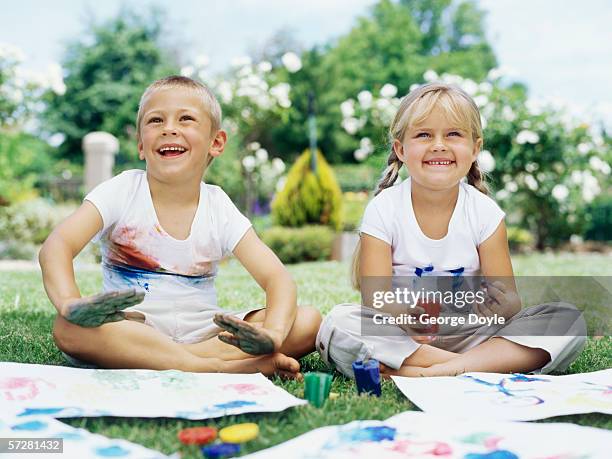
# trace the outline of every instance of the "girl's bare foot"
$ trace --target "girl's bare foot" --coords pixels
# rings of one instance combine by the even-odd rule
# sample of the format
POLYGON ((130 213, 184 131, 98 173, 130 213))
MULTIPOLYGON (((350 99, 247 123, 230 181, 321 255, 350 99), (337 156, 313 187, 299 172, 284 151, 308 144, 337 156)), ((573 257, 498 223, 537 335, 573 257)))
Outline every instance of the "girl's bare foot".
POLYGON ((267 376, 272 376, 277 375, 286 379, 294 379, 301 380, 302 378, 298 361, 281 353, 275 353, 263 356, 245 359, 228 361, 225 362, 228 372, 235 373, 256 373, 260 372, 267 376))

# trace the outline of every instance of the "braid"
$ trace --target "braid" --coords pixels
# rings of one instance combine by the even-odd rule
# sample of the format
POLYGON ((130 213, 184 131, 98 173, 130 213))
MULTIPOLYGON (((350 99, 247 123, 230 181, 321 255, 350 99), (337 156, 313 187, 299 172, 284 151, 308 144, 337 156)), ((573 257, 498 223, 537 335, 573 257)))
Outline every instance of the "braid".
POLYGON ((489 189, 486 182, 485 175, 480 169, 477 161, 474 161, 467 175, 467 180, 469 184, 473 186, 485 195, 489 195, 489 189))
POLYGON ((402 164, 396 154, 394 150, 392 149, 387 161, 387 166, 382 175, 382 177, 377 186, 375 193, 376 196, 382 191, 387 188, 393 185, 397 179, 402 164))

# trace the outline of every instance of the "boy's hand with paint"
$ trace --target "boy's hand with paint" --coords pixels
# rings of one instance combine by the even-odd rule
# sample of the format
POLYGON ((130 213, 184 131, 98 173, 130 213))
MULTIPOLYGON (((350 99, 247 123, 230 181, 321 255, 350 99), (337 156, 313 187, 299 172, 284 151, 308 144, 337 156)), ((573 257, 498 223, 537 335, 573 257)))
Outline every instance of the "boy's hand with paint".
POLYGON ((122 310, 141 303, 145 296, 144 292, 139 292, 134 289, 127 289, 120 291, 106 292, 99 294, 82 298, 67 302, 64 306, 62 315, 70 322, 83 327, 96 327, 108 322, 114 322, 126 319, 122 310))

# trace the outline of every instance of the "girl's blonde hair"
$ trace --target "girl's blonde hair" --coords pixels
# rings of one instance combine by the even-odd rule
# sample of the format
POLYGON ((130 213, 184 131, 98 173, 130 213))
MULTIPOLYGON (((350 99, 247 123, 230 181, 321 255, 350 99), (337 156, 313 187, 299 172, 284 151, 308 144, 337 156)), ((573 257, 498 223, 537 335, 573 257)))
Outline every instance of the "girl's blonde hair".
MULTIPOLYGON (((440 108, 445 116, 453 123, 470 134, 474 142, 483 138, 481 119, 477 105, 467 93, 457 86, 441 83, 430 83, 418 87, 403 98, 389 130, 390 153, 387 159, 387 166, 384 171, 375 191, 375 196, 396 182, 402 165, 392 146, 395 139, 402 141, 408 129, 423 122, 431 113, 434 108, 440 108)), ((489 191, 483 174, 475 160, 468 171, 467 178, 468 183, 483 193, 488 195, 489 191)), ((352 263, 352 285, 359 290, 360 282, 359 278, 360 264, 361 241, 359 241, 354 253, 352 263)))

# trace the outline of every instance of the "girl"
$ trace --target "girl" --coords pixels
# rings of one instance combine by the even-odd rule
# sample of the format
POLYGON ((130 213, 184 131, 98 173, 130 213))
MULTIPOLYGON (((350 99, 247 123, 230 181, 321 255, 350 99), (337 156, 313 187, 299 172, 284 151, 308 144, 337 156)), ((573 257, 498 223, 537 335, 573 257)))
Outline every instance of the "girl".
MULTIPOLYGON (((353 274, 354 283, 359 289, 359 279, 365 305, 371 305, 372 287, 364 285, 366 279, 400 279, 396 276, 471 276, 496 277, 499 281, 486 283, 487 300, 475 305, 473 310, 478 316, 495 317, 498 326, 464 325, 458 334, 433 337, 417 336, 417 325, 395 325, 393 321, 375 321, 376 310, 351 303, 338 305, 325 318, 317 336, 316 345, 323 358, 349 377, 353 376, 351 364, 356 360, 374 358, 381 362, 381 371, 384 375, 431 376, 453 375, 470 371, 499 372, 546 372, 563 369, 577 356, 585 342, 585 323, 575 308, 567 304, 546 304, 522 310, 514 282, 504 221, 504 213, 490 197, 477 161, 483 142, 480 114, 474 101, 459 87, 437 83, 420 86, 403 99, 390 129, 391 149, 385 170, 374 197, 366 209, 360 230, 360 245, 355 254, 353 274), (554 318, 556 323, 564 323, 562 336, 541 336, 554 318), (403 165, 411 176, 398 186, 394 186, 403 165), (375 332, 365 333, 365 325, 375 332)), ((384 311, 398 318, 397 309, 392 306, 384 311)))

